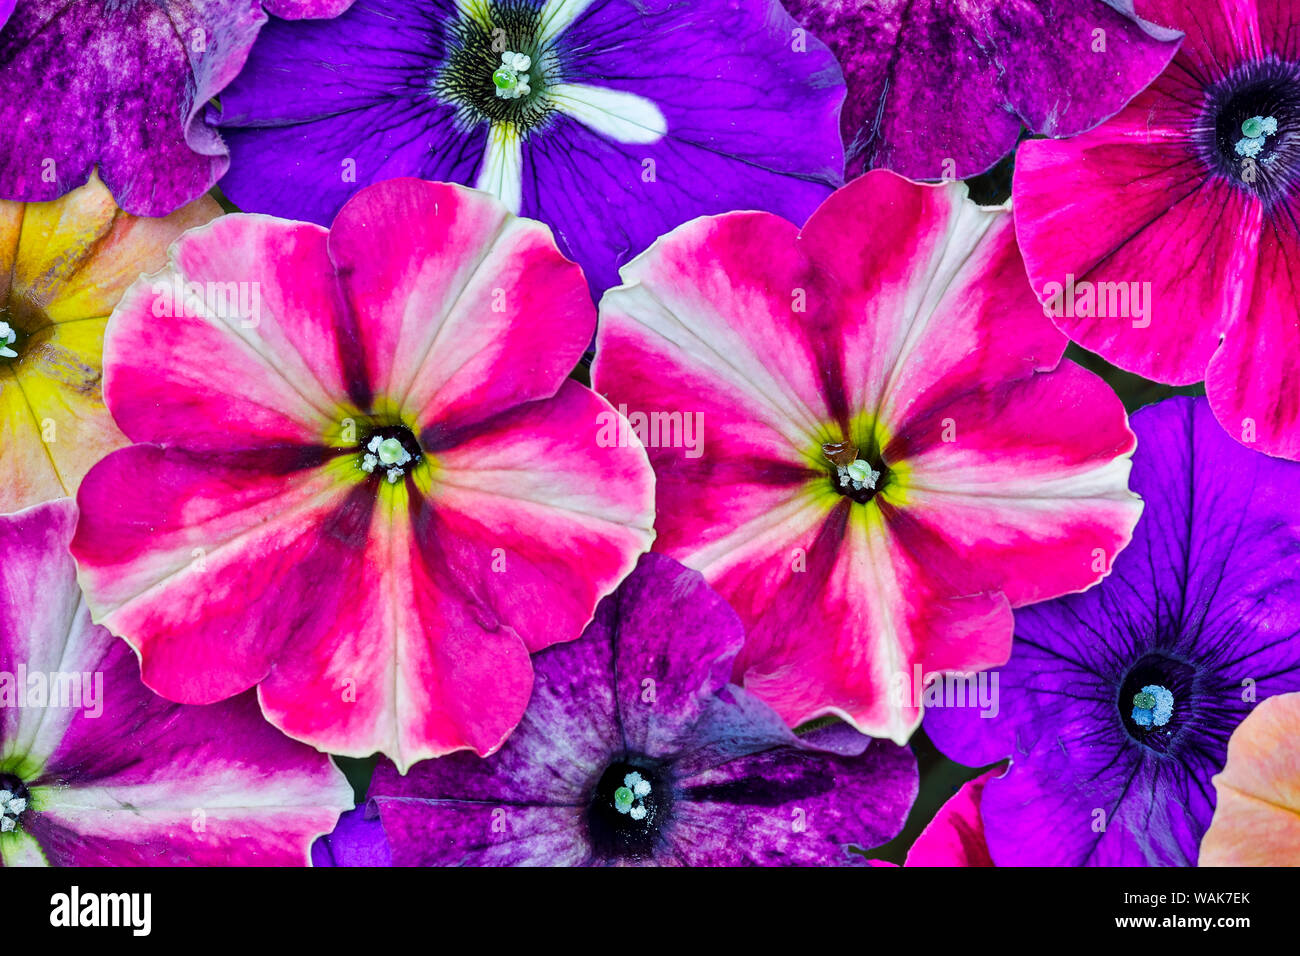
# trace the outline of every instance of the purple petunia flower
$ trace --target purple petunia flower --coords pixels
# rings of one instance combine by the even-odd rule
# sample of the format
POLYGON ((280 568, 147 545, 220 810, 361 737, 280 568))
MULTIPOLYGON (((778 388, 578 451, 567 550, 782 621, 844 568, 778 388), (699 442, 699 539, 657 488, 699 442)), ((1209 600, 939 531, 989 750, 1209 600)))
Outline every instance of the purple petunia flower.
POLYGON ((831 46, 843 66, 849 92, 842 118, 850 176, 881 166, 917 179, 966 178, 986 171, 1014 147, 1023 126, 1047 136, 1070 136, 1090 128, 1118 111, 1160 73, 1176 51, 1178 34, 1134 18, 1132 0, 785 0, 785 6, 803 25, 831 46))
POLYGON ((943 752, 972 767, 1012 757, 1009 772, 986 783, 981 810, 989 849, 996 865, 1192 865, 1216 804, 1211 778, 1224 766, 1229 736, 1258 700, 1300 688, 1300 465, 1245 450, 1221 430, 1204 399, 1177 399, 1140 411, 1131 421, 1139 440, 1130 483, 1147 502, 1131 543, 1114 562, 1110 576, 1090 591, 1017 611, 1013 656, 1000 673, 1001 701, 998 715, 988 720, 965 708, 927 710, 925 728, 943 752))
POLYGON ((535 691, 523 720, 501 750, 485 760, 462 752, 418 765, 404 778, 387 762, 376 770, 364 819, 351 818, 317 849, 317 862, 373 862, 379 857, 377 815, 396 865, 658 865, 801 864, 861 861, 846 846, 874 847, 898 834, 917 791, 917 770, 911 751, 837 725, 797 738, 771 709, 727 680, 744 635, 737 615, 696 573, 663 556, 650 554, 600 607, 583 637, 537 655, 535 691))
POLYGON ((843 78, 830 51, 803 33, 774 0, 360 0, 345 15, 331 21, 268 24, 251 54, 245 69, 222 97, 219 121, 234 160, 221 188, 242 209, 328 224, 349 196, 364 185, 397 176, 456 182, 492 191, 516 213, 545 221, 598 289, 617 284, 617 268, 671 228, 694 217, 740 207, 767 209, 800 223, 842 180, 843 156, 837 118, 844 94, 843 78))
POLYGON ((60 499, 0 518, 0 794, 0 867, 36 865, 126 866, 217 865, 306 865, 312 839, 331 828, 352 802, 350 786, 328 757, 279 733, 263 720, 252 691, 212 706, 182 706, 155 695, 141 683, 139 663, 127 643, 91 621, 68 546, 78 514, 72 500, 60 499))

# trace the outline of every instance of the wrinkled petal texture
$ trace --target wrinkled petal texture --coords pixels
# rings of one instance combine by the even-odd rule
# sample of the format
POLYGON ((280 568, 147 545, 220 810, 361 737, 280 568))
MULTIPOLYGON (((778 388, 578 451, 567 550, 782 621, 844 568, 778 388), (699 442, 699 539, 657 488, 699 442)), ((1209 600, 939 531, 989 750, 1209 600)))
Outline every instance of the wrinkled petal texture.
POLYGON ((227 168, 230 159, 219 134, 199 113, 239 72, 266 16, 258 0, 170 0, 166 3, 121 3, 114 0, 25 0, 0 32, 0 198, 28 202, 50 201, 84 184, 95 170, 123 209, 140 216, 165 216, 206 192, 227 168))
POLYGON ((785 0, 785 5, 802 25, 830 45, 843 67, 849 92, 841 120, 850 176, 881 166, 915 179, 964 178, 983 173, 1014 148, 1022 128, 1051 137, 1076 135, 1114 114, 1162 71, 1178 47, 1177 34, 1135 18, 1128 0, 884 0, 785 0))
POLYGON ((1239 726, 1230 739, 1226 766, 1214 779, 1218 802, 1212 823, 1201 843, 1199 864, 1205 866, 1300 866, 1300 692, 1265 699, 1239 726))
POLYGON ((360 193, 331 229, 257 216, 226 216, 178 242, 168 269, 133 286, 108 325, 104 389, 110 411, 134 445, 101 461, 81 489, 85 512, 74 547, 95 618, 138 648, 146 683, 170 699, 207 704, 257 685, 266 717, 287 733, 334 752, 360 757, 382 750, 403 766, 458 749, 495 750, 523 713, 533 681, 529 653, 580 634, 599 600, 627 573, 652 539, 653 478, 641 446, 605 447, 598 442, 600 417, 615 414, 601 398, 566 378, 593 334, 594 314, 578 268, 560 256, 543 225, 513 217, 494 198, 457 186, 397 179, 360 193), (371 420, 409 427, 427 457, 396 485, 360 472, 359 445, 371 420))
MULTIPOLYGON (((800 222, 842 181, 843 155, 837 123, 845 88, 832 54, 816 39, 794 50, 792 21, 776 0, 593 0, 568 5, 571 23, 550 40, 562 64, 562 82, 651 101, 663 117, 668 132, 653 142, 623 142, 558 110, 523 135, 521 212, 550 224, 563 251, 581 264, 597 292, 617 283, 617 269, 666 231, 695 216, 739 208, 764 208, 800 222)), ((219 122, 235 160, 221 187, 243 209, 326 223, 360 186, 398 175, 476 184, 484 161, 488 120, 459 116, 456 106, 429 92, 431 80, 447 69, 448 37, 462 6, 448 0, 361 0, 335 21, 268 24, 240 76, 222 96, 219 122)))
POLYGON ((29 675, 26 690, 37 672, 63 685, 40 706, 0 708, 0 771, 18 775, 31 789, 31 808, 20 820, 20 830, 0 836, 0 859, 6 867, 26 863, 90 866, 169 865, 306 865, 311 841, 330 830, 351 801, 351 787, 327 757, 280 734, 264 722, 251 693, 208 707, 183 706, 163 700, 140 683, 138 664, 128 645, 93 623, 77 585, 75 567, 67 549, 76 520, 76 508, 66 498, 0 519, 0 597, 0 670, 11 676, 22 666, 29 675))
POLYGON ((8 513, 75 492, 88 469, 104 455, 126 443, 103 403, 101 356, 103 332, 109 316, 128 285, 145 272, 157 271, 166 261, 166 248, 185 230, 211 220, 221 212, 218 205, 206 196, 162 219, 137 218, 122 212, 99 180, 94 176, 85 186, 49 203, 0 202, 0 308, 19 337, 19 359, 0 359, 0 416, 6 437, 0 447, 0 469, 7 477, 0 489, 0 512, 8 513))
POLYGON ((664 238, 622 272, 626 284, 603 299, 593 383, 634 421, 651 416, 644 435, 657 476, 657 548, 698 569, 737 608, 748 634, 734 674, 793 725, 830 712, 845 716, 863 731, 904 742, 921 717, 911 700, 892 700, 887 688, 894 675, 985 668, 1005 661, 1010 646, 1011 607, 1088 587, 1103 575, 1108 558, 1126 543, 1140 506, 1125 488, 1133 439, 1114 394, 1092 375, 1060 362, 1064 344, 1026 286, 1007 211, 975 207, 959 186, 926 187, 877 170, 838 192, 814 214, 803 231, 771 215, 740 213, 696 220, 664 238), (881 444, 892 481, 866 506, 835 494, 820 445, 848 438, 861 448, 881 444), (670 414, 698 424, 691 443, 670 426, 670 414))
POLYGON ((1300 689, 1300 510, 1300 466, 1244 450, 1221 431, 1204 399, 1174 399, 1143 410, 1132 418, 1139 442, 1131 483, 1145 499, 1144 515, 1106 580, 1088 592, 1017 611, 1014 655, 1000 671, 998 714, 984 717, 970 707, 933 708, 926 713, 926 731, 945 754, 972 767, 1012 757, 1009 771, 986 784, 982 809, 989 850, 997 865, 1191 865, 1215 807, 1211 778, 1224 764, 1229 736, 1257 700, 1300 689), (1199 676, 1174 707, 1181 735, 1174 751, 1159 752, 1131 735, 1123 723, 1119 699, 1127 674, 1151 656, 1188 662, 1199 676))
POLYGON ((587 808, 605 768, 631 754, 648 761, 673 782, 672 810, 650 855, 636 862, 666 865, 715 865, 849 862, 848 844, 873 847, 898 834, 917 791, 915 762, 907 749, 861 737, 845 726, 800 740, 767 706, 726 681, 744 634, 733 611, 694 573, 666 557, 647 554, 617 592, 604 600, 583 639, 538 654, 535 692, 523 721, 501 750, 484 761, 464 753, 420 765, 404 778, 387 762, 378 766, 369 796, 381 819, 396 865, 605 865, 629 861, 603 855, 590 839, 587 808))

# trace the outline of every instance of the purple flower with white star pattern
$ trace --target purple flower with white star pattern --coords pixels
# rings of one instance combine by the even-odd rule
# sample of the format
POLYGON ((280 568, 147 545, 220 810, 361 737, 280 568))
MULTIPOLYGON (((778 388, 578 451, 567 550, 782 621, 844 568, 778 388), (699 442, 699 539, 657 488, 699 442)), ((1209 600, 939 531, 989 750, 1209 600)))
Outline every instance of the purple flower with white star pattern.
POLYGON ((1008 773, 988 781, 980 806, 989 850, 996 865, 1193 865, 1216 804, 1212 777, 1225 766, 1229 736, 1260 699, 1300 689, 1300 464, 1261 455, 1238 444, 1218 425, 1206 400, 1177 398, 1143 410, 1131 418, 1138 442, 1130 484, 1146 501, 1131 543, 1115 560, 1110 575, 1090 591, 1018 610, 1012 657, 1000 672, 1001 703, 997 716, 983 720, 975 710, 934 708, 925 715, 926 730, 944 754, 973 767, 1012 756, 1008 773))
POLYGON ((818 864, 862 861, 848 846, 872 848, 898 834, 917 792, 917 769, 910 751, 886 741, 869 739, 841 723, 796 737, 770 708, 727 680, 744 635, 739 618, 697 573, 662 555, 648 554, 615 593, 603 600, 582 639, 537 654, 535 691, 523 720, 499 752, 485 759, 463 752, 419 764, 403 778, 390 763, 379 764, 362 820, 351 818, 316 850, 319 863, 381 861, 377 817, 396 865, 656 865, 818 864))
POLYGON ((359 0, 346 14, 329 21, 271 23, 263 30, 242 74, 222 95, 218 121, 233 158, 221 189, 242 209, 328 224, 349 196, 367 184, 400 175, 460 183, 493 192, 516 213, 546 222, 597 289, 617 284, 617 269, 661 235, 690 218, 740 208, 766 209, 800 224, 843 178, 843 155, 837 123, 845 85, 833 56, 819 41, 805 37, 776 0, 359 0))

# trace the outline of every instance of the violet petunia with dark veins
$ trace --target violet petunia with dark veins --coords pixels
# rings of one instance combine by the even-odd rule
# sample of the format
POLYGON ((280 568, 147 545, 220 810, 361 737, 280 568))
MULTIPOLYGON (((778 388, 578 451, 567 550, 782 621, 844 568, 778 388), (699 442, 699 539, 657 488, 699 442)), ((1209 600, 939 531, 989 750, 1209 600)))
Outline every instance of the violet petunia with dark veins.
POLYGON ((841 723, 797 737, 770 708, 728 680, 744 634, 738 617, 699 575, 662 555, 648 554, 614 594, 603 600, 582 639, 537 654, 535 691, 524 718, 500 751, 485 759, 463 752, 420 764, 403 778, 390 763, 381 763, 371 784, 364 822, 353 819, 317 848, 317 862, 375 861, 378 818, 395 865, 764 865, 862 862, 848 847, 872 848, 898 834, 918 790, 916 762, 907 748, 865 737, 841 723))
POLYGON ((369 183, 400 176, 461 183, 493 192, 516 213, 550 224, 566 254, 580 263, 597 290, 617 284, 617 268, 674 227, 695 216, 756 207, 801 223, 843 178, 843 156, 837 124, 845 86, 836 60, 821 42, 805 37, 775 0, 360 0, 344 16, 326 22, 272 22, 262 33, 238 79, 223 94, 217 119, 234 158, 221 188, 241 209, 327 224, 351 194, 369 183))
POLYGON ((1129 546, 1115 559, 1110 575, 1090 591, 1018 610, 1012 658, 1000 671, 1001 700, 998 716, 984 719, 972 708, 931 708, 925 716, 926 731, 945 754, 970 766, 987 765, 1011 756, 1010 770, 986 783, 980 807, 989 851, 996 865, 1189 865, 1197 862, 1198 847, 1216 808, 1212 777, 1225 766, 1229 736, 1260 699, 1300 689, 1300 465, 1245 449, 1219 427, 1205 399, 1174 398, 1134 414, 1131 424, 1138 438, 1130 485, 1145 498, 1145 509, 1129 546))

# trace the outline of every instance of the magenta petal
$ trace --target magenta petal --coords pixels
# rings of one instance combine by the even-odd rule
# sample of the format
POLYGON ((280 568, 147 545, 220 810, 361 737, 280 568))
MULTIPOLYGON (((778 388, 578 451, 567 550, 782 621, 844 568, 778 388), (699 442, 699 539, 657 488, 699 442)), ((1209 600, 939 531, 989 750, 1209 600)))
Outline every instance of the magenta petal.
POLYGON ((41 861, 55 865, 305 865, 311 840, 330 829, 351 800, 350 786, 327 757, 285 737, 265 723, 251 694, 208 707, 177 705, 157 696, 141 685, 137 660, 127 645, 93 623, 79 595, 73 562, 67 550, 77 515, 71 501, 62 500, 0 519, 0 539, 6 559, 0 566, 0 590, 16 597, 0 612, 0 671, 11 680, 20 667, 26 674, 27 707, 0 707, 0 773, 14 777, 30 791, 30 809, 18 819, 18 831, 0 837, 0 854, 6 865, 41 861), (74 695, 42 707, 30 704, 36 674, 44 680, 76 681, 74 695))
POLYGON ((953 797, 946 802, 914 842, 907 855, 906 866, 969 866, 990 867, 994 865, 985 840, 980 808, 985 785, 991 779, 1000 775, 1005 768, 1000 767, 989 771, 961 786, 953 797))

